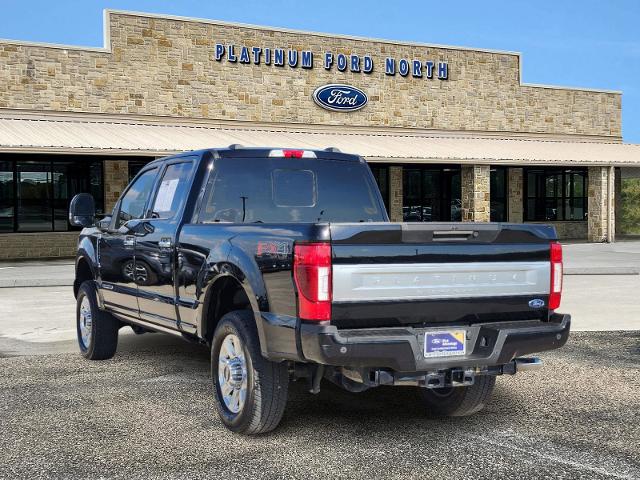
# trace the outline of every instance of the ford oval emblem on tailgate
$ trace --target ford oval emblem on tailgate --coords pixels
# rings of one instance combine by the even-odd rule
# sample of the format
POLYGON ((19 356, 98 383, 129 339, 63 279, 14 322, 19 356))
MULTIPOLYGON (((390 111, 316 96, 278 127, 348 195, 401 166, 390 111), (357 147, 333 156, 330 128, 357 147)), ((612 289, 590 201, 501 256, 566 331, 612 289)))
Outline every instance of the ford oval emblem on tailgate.
POLYGON ((541 299, 534 299, 528 302, 529 307, 536 309, 542 308, 545 304, 545 302, 541 299))
POLYGON ((320 106, 328 110, 337 111, 354 111, 362 108, 368 103, 368 98, 366 94, 359 89, 352 86, 341 84, 329 84, 320 87, 315 90, 313 94, 314 101, 320 106))

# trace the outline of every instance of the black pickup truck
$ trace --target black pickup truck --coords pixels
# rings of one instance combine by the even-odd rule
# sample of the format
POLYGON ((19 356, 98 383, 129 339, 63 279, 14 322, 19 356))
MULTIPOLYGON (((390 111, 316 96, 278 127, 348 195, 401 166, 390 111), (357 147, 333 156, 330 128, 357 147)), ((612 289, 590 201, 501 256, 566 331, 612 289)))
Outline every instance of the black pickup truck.
POLYGON ((74 289, 77 300, 77 331, 80 350, 87 359, 106 359, 115 355, 119 328, 129 325, 138 333, 153 331, 171 333, 211 347, 211 376, 220 417, 230 430, 252 435, 273 430, 282 418, 290 380, 306 380, 312 393, 318 392, 323 378, 355 393, 379 385, 415 387, 428 409, 436 415, 468 415, 481 409, 490 397, 497 376, 541 366, 539 358, 521 356, 560 347, 568 340, 571 317, 558 313, 562 287, 562 251, 553 226, 501 223, 391 223, 370 170, 362 158, 332 150, 257 149, 234 147, 190 152, 151 162, 135 177, 116 204, 112 215, 96 222, 93 199, 86 193, 72 199, 69 216, 72 224, 85 227, 79 238, 74 289))

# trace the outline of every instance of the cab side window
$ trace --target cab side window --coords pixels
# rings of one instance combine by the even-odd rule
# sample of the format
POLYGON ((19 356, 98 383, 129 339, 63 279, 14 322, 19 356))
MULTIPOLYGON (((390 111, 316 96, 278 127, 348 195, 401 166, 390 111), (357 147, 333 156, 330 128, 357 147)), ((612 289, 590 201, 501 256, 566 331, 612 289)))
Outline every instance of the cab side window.
POLYGON ((151 218, 169 219, 174 218, 176 214, 180 211, 186 199, 189 189, 189 183, 194 162, 188 161, 177 163, 169 164, 164 173, 151 208, 151 218))
POLYGON ((115 226, 116 230, 129 220, 143 218, 145 205, 149 197, 153 187, 157 172, 156 168, 144 172, 139 176, 129 188, 121 200, 115 226))

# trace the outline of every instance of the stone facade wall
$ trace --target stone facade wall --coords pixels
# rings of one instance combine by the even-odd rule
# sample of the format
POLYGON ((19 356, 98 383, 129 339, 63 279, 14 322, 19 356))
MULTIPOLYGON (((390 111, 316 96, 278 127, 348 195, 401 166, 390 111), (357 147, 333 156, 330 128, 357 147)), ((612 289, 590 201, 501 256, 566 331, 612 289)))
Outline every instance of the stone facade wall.
POLYGON ((227 25, 148 17, 112 12, 109 16, 110 52, 92 50, 55 48, 0 42, 0 108, 127 114, 145 114, 181 117, 288 123, 399 127, 452 130, 621 136, 621 95, 613 93, 520 85, 520 60, 518 55, 364 40, 227 25), (314 53, 312 69, 233 63, 215 60, 216 42, 252 47, 310 50, 314 53), (314 88, 329 83, 347 83, 362 89, 369 95, 369 103, 365 108, 348 114, 323 110, 311 100, 314 88), (448 80, 385 75, 385 57, 448 62, 448 80), (375 68, 370 74, 323 69, 322 62, 324 51, 347 54, 371 55, 375 68))
MULTIPOLYGON (((609 197, 608 187, 609 185, 609 167, 590 167, 588 171, 588 240, 592 242, 602 242, 608 240, 609 221, 607 213, 609 209, 608 203, 609 197)), ((615 205, 615 187, 613 190, 613 205, 615 205)), ((615 217, 611 223, 615 226, 615 217)), ((616 215, 613 210, 610 215, 616 215)), ((615 232, 611 233, 615 238, 615 232)))
POLYGON ((115 204, 123 191, 129 183, 128 174, 128 161, 124 160, 109 160, 104 162, 104 177, 105 213, 111 212, 115 204))
POLYGON ((486 165, 463 165, 461 171, 461 184, 462 222, 490 222, 490 166, 486 165))
POLYGON ((557 232, 558 238, 562 240, 583 240, 587 239, 588 226, 586 221, 547 221, 543 222, 526 222, 536 224, 537 223, 554 226, 557 232))
POLYGON ((519 223, 523 222, 524 197, 523 172, 523 168, 513 168, 509 167, 507 176, 508 196, 508 211, 507 218, 509 222, 515 223, 519 223))
POLYGON ((389 216, 392 222, 403 222, 403 168, 400 166, 390 166, 389 169, 389 216))
POLYGON ((39 258, 68 257, 75 257, 79 232, 75 231, 73 232, 29 233, 12 233, 0 235, 0 260, 30 259, 39 258))

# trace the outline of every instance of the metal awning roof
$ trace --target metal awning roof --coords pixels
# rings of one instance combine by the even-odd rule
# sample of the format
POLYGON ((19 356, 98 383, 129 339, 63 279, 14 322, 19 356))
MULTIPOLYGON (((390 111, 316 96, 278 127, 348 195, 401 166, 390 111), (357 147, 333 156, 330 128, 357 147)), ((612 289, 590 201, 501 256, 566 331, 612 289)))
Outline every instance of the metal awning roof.
POLYGON ((0 151, 9 152, 85 153, 100 154, 160 156, 183 151, 240 144, 247 147, 264 146, 321 149, 331 146, 348 153, 358 153, 371 162, 464 163, 535 165, 593 165, 640 166, 640 145, 608 142, 552 140, 525 138, 510 138, 436 134, 423 131, 397 131, 393 129, 369 130, 343 129, 293 125, 271 126, 247 126, 240 122, 236 124, 174 123, 146 123, 138 121, 103 121, 94 119, 80 120, 62 117, 16 118, 1 116, 0 121, 0 151))

